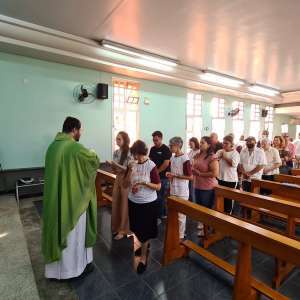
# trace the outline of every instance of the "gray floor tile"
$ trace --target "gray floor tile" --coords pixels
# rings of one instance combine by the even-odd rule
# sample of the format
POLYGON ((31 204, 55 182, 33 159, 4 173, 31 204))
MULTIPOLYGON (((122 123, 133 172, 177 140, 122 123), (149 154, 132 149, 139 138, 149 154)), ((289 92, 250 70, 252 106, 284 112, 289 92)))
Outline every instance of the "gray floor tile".
POLYGON ((124 300, 131 300, 133 299, 138 300, 150 300, 154 299, 158 296, 157 295, 145 282, 141 280, 137 280, 122 287, 117 289, 116 291, 121 299, 124 300))
POLYGON ((174 262, 160 269, 160 271, 156 273, 156 272, 148 275, 143 278, 147 283, 158 295, 162 294, 166 292, 177 285, 190 278, 198 273, 202 272, 201 268, 186 258, 174 262))
POLYGON ((112 290, 112 287, 110 283, 105 279, 103 274, 95 267, 94 271, 90 273, 83 277, 82 276, 78 278, 71 280, 70 283, 73 288, 76 289, 77 294, 79 297, 79 299, 86 300, 94 299, 103 295, 108 291, 112 290))

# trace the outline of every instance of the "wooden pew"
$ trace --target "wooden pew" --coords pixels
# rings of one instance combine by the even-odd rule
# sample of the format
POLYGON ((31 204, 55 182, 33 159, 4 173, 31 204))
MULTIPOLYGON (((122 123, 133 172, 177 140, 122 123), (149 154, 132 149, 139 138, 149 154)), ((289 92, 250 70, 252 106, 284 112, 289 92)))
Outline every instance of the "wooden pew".
MULTIPOLYGON (((295 220, 300 217, 300 202, 290 201, 262 195, 232 189, 225 187, 219 186, 215 188, 216 200, 216 210, 223 212, 224 210, 224 199, 227 198, 239 202, 243 206, 258 211, 263 214, 275 216, 277 218, 282 218, 282 216, 286 217, 287 223, 286 232, 281 232, 271 227, 261 224, 257 224, 257 219, 253 218, 248 221, 261 227, 269 229, 278 233, 286 235, 294 239, 296 236, 295 220)), ((295 266, 276 259, 276 268, 273 280, 274 287, 278 288, 283 281, 295 267, 295 266)), ((217 232, 203 241, 205 246, 209 245, 219 239, 221 233, 217 232)), ((246 213, 243 218, 247 218, 246 213)))
MULTIPOLYGON (((228 198, 240 203, 242 206, 251 208, 258 210, 258 209, 264 214, 270 214, 274 213, 276 217, 279 216, 285 216, 290 222, 294 222, 296 218, 300 217, 300 200, 298 203, 292 199, 292 201, 288 199, 287 200, 276 197, 273 197, 273 195, 265 196, 259 194, 246 192, 222 186, 217 186, 215 189, 216 206, 216 210, 220 212, 224 212, 224 198, 228 198)), ((291 226, 287 226, 285 234, 292 238, 295 238, 295 227, 291 226)))
POLYGON ((287 183, 299 185, 300 187, 300 177, 291 175, 279 174, 278 175, 274 175, 274 178, 275 182, 287 183))
POLYGON ((96 182, 96 186, 97 202, 98 206, 104 206, 112 203, 112 193, 114 182, 115 184, 116 175, 100 169, 97 170, 96 182))
POLYGON ((291 169, 291 174, 295 176, 300 176, 300 169, 291 169))
MULTIPOLYGON (((272 194, 268 195, 279 200, 285 200, 299 204, 300 202, 300 186, 296 186, 282 183, 263 180, 253 179, 251 185, 252 192, 259 194, 261 188, 270 190, 272 194)), ((300 223, 300 215, 292 216, 276 211, 272 208, 266 211, 261 207, 254 205, 243 205, 248 208, 252 210, 251 219, 252 222, 259 222, 262 215, 267 216, 265 217, 276 219, 287 222, 287 234, 289 237, 296 238, 296 225, 300 223)), ((290 273, 294 269, 294 265, 288 264, 284 261, 276 260, 276 274, 273 281, 275 287, 278 288, 282 282, 290 273)))
POLYGON ((252 247, 284 260, 288 259, 293 264, 300 266, 300 242, 230 216, 207 208, 176 197, 169 197, 167 201, 168 209, 168 215, 165 239, 163 261, 163 266, 177 259, 186 256, 190 250, 194 251, 212 263, 234 276, 234 287, 233 300, 257 299, 258 294, 262 294, 272 299, 287 299, 286 297, 251 276, 252 269, 251 262, 251 257, 252 247), (178 213, 182 213, 196 221, 199 221, 214 228, 225 236, 228 236, 239 242, 238 258, 236 267, 230 264, 189 240, 180 241, 179 236, 179 232, 178 213))
MULTIPOLYGON (((253 179, 251 183, 251 189, 253 193, 259 194, 261 189, 266 189, 270 190, 272 194, 268 196, 283 200, 287 200, 291 202, 300 203, 300 186, 291 185, 278 182, 263 180, 253 179)), ((259 208, 255 207, 255 205, 252 207, 248 205, 247 207, 262 214, 265 214, 276 219, 280 219, 288 222, 289 226, 295 227, 295 223, 300 223, 300 216, 296 217, 298 218, 289 219, 287 215, 278 213, 271 210, 266 214, 264 211, 259 208)))

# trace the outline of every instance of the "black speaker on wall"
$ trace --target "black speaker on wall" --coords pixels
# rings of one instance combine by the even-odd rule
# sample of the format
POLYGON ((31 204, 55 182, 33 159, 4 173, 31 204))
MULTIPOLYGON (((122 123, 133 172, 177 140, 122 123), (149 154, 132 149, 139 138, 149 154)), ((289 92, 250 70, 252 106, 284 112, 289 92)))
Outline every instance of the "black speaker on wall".
POLYGON ((96 98, 99 99, 108 99, 108 84, 98 83, 96 87, 96 98))

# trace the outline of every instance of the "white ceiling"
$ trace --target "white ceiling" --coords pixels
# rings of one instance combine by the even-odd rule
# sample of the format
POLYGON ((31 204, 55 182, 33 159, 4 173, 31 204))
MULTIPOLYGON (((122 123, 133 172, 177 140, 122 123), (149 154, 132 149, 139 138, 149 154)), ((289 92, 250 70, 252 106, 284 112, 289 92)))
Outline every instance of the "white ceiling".
POLYGON ((250 82, 256 82, 272 86, 285 91, 300 89, 300 36, 298 32, 300 27, 300 0, 144 0, 91 0, 87 1, 77 0, 68 1, 50 0, 46 1, 36 0, 1 0, 0 7, 0 13, 12 17, 91 39, 108 39, 163 55, 178 59, 184 64, 200 68, 211 69, 245 79, 250 82))

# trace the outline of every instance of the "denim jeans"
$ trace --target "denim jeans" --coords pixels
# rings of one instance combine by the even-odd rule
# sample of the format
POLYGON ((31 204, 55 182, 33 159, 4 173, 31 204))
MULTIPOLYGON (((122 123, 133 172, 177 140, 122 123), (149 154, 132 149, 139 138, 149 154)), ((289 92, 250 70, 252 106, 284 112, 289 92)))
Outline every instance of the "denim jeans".
POLYGON ((196 189, 195 187, 195 199, 197 204, 204 206, 208 208, 213 208, 214 205, 215 193, 214 189, 210 190, 204 190, 196 189))
POLYGON ((191 181, 189 181, 189 201, 193 202, 194 204, 195 202, 195 190, 193 186, 193 182, 191 181))
POLYGON ((166 178, 161 178, 161 188, 157 193, 158 200, 159 206, 159 217, 162 217, 167 215, 166 205, 166 201, 165 201, 169 187, 169 180, 166 178))

